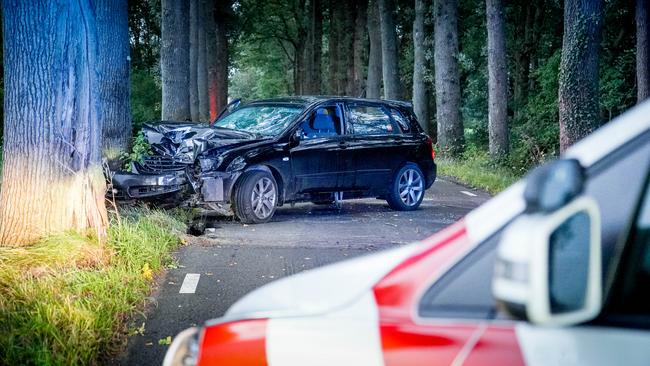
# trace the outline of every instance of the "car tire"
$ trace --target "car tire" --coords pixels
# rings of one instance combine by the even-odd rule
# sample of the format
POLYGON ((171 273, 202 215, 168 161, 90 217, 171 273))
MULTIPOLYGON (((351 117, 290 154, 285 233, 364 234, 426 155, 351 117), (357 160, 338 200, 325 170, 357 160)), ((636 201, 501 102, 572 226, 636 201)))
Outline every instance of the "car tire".
POLYGON ((393 210, 404 211, 409 211, 416 210, 420 205, 423 200, 425 191, 425 178, 420 168, 415 163, 406 163, 403 167, 396 172, 389 184, 389 191, 386 200, 393 210))
POLYGON ((242 223, 251 224, 256 224, 268 222, 273 217, 278 201, 278 187, 273 175, 266 171, 256 170, 244 173, 240 178, 235 190, 233 200, 233 210, 236 216, 242 223))

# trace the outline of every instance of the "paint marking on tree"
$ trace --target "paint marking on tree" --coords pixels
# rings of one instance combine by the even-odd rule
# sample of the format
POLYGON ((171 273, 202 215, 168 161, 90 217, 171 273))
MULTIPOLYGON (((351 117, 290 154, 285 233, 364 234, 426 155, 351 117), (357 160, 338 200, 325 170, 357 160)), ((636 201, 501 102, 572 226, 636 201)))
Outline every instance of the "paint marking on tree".
POLYGON ((191 273, 187 273, 189 274, 186 274, 183 282, 179 291, 180 294, 191 294, 195 293, 200 278, 200 274, 191 273))

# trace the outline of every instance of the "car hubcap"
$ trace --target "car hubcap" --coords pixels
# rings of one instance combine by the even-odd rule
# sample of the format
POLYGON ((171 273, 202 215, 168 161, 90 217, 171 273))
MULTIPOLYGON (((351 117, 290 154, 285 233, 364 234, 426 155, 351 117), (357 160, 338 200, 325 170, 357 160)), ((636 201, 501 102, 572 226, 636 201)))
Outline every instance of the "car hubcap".
POLYGON ((253 209, 256 216, 261 219, 264 219, 270 216, 276 203, 276 190, 272 182, 269 178, 265 177, 258 180, 253 188, 251 200, 253 209))
POLYGON ((419 202, 422 196, 424 189, 424 185, 423 180, 419 172, 414 169, 406 169, 400 177, 398 190, 402 201, 405 205, 409 206, 413 206, 419 202))

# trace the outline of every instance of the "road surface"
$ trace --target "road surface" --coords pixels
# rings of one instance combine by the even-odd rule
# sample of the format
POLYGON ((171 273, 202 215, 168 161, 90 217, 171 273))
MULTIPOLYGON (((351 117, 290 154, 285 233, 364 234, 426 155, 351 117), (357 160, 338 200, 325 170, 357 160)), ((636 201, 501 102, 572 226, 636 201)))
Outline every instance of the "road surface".
POLYGON ((371 199, 344 201, 341 208, 303 204, 280 207, 270 223, 259 225, 243 225, 229 218, 217 219, 207 223, 208 230, 202 237, 188 237, 188 245, 184 246, 176 253, 177 267, 169 270, 155 294, 150 298, 147 312, 134 321, 133 327, 144 329, 130 338, 127 351, 116 363, 126 365, 161 365, 167 347, 165 339, 188 327, 202 324, 206 320, 220 316, 238 299, 255 288, 281 277, 334 262, 423 239, 452 223, 489 198, 488 194, 461 186, 440 178, 428 191, 419 210, 411 212, 398 212, 390 210, 385 201, 371 199))

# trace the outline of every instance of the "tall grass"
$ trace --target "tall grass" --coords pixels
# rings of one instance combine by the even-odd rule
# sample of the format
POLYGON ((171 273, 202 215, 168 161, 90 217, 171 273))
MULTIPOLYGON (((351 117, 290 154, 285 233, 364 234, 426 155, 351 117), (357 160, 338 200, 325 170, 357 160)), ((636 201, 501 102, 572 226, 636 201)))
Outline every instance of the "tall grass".
POLYGON ((186 229, 181 219, 161 211, 149 210, 128 211, 119 221, 113 220, 109 229, 109 240, 101 244, 93 237, 70 233, 45 239, 35 245, 24 248, 0 248, 0 360, 0 364, 18 365, 33 364, 61 365, 96 364, 118 351, 125 341, 126 323, 129 316, 143 307, 145 299, 151 289, 154 274, 172 261, 171 251, 180 244, 179 234, 186 229))
POLYGON ((463 158, 455 159, 444 158, 436 160, 439 175, 450 177, 460 182, 476 188, 484 190, 492 194, 496 194, 503 190, 521 178, 525 173, 494 162, 484 153, 471 152, 464 155, 463 158))

